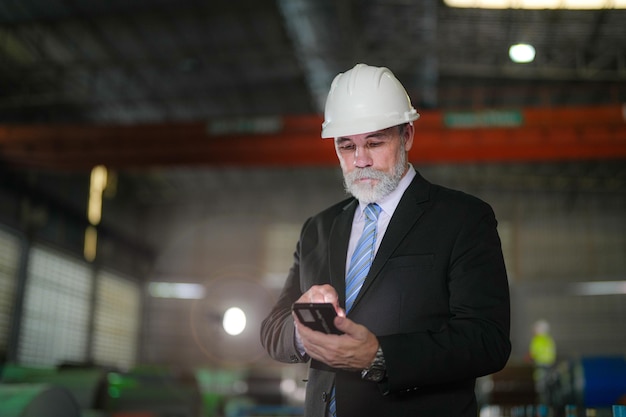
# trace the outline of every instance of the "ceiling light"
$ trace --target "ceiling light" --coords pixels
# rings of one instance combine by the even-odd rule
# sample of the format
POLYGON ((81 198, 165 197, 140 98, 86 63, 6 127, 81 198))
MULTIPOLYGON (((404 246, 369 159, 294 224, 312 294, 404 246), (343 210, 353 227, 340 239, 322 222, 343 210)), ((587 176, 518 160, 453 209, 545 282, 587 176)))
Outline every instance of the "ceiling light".
POLYGON ((532 45, 520 43, 513 45, 509 48, 509 56, 512 61, 516 63, 528 63, 533 61, 535 57, 535 49, 532 45))
POLYGON ((150 295, 153 297, 162 298, 189 299, 202 299, 205 295, 205 288, 202 284, 188 283, 162 282, 151 282, 148 287, 150 295))
POLYGON ((90 224, 97 225, 100 223, 102 212, 102 196, 107 183, 107 171, 106 167, 102 165, 98 165, 93 168, 91 172, 90 181, 89 195, 87 216, 90 224))
POLYGON ((626 8, 626 0, 444 0, 445 4, 450 7, 465 8, 504 9, 561 9, 584 10, 611 9, 622 9, 626 8))
POLYGON ((577 295, 615 295, 626 294, 626 281, 597 281, 593 282, 581 282, 572 284, 572 292, 577 295))
POLYGON ((230 335, 234 336, 238 335, 243 332, 246 326, 246 316, 242 309, 235 307, 231 307, 224 313, 223 322, 223 327, 226 332, 230 335))

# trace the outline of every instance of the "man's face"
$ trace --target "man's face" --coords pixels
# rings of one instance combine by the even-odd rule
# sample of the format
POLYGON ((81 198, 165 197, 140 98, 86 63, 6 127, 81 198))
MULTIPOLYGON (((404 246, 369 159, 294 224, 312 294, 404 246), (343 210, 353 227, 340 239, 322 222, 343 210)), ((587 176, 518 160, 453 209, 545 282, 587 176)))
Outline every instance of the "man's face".
POLYGON ((402 128, 397 126, 369 133, 339 137, 335 139, 335 147, 343 173, 346 190, 351 194, 364 203, 370 203, 378 201, 396 188, 400 180, 407 170, 407 153, 413 142, 413 125, 407 124, 402 128))

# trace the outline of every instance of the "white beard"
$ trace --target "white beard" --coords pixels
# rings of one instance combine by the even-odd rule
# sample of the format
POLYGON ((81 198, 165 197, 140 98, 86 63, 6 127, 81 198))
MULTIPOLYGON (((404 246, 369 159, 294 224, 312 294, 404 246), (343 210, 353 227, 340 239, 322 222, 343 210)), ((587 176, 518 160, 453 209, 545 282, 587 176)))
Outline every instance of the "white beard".
POLYGON ((365 204, 377 202, 391 193, 398 185, 406 169, 406 153, 400 150, 400 154, 397 162, 391 174, 388 174, 368 167, 364 168, 357 168, 349 173, 344 173, 344 186, 347 192, 365 204), (370 178, 376 180, 374 184, 364 183, 357 180, 363 178, 370 178))

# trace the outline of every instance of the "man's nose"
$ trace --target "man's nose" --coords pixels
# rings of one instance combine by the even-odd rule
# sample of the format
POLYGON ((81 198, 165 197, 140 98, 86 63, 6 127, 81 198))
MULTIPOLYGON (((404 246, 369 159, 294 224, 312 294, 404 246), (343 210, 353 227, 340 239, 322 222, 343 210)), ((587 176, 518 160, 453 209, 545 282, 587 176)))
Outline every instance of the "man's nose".
POLYGON ((371 166, 373 162, 371 157, 370 152, 366 147, 362 146, 357 146, 355 151, 354 160, 354 165, 357 167, 362 168, 366 167, 371 166))

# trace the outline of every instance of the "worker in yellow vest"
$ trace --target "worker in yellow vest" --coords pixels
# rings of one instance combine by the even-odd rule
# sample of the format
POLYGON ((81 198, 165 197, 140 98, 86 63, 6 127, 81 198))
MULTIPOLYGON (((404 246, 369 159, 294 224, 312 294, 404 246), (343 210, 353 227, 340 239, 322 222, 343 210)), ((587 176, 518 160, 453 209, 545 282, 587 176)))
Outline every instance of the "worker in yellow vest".
POLYGON ((551 367, 554 365, 556 358, 556 346, 554 340, 550 334, 550 325, 546 320, 542 319, 534 323, 533 330, 534 335, 531 340, 529 350, 529 354, 535 366, 534 377, 536 390, 539 396, 540 402, 544 404, 549 403, 549 397, 547 388, 547 381, 551 367))

